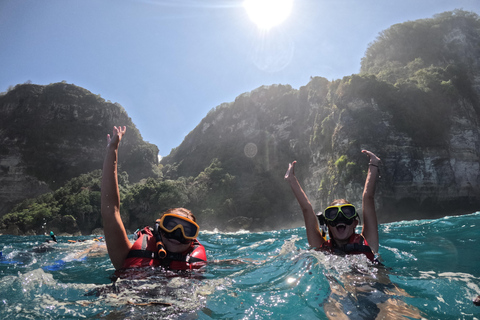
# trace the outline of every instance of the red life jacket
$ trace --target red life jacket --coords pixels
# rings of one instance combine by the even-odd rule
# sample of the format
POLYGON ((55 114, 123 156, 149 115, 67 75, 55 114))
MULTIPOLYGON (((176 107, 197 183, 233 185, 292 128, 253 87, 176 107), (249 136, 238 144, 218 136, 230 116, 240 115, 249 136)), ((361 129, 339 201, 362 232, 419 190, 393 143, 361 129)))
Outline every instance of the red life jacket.
POLYGON ((132 246, 124 263, 122 268, 131 268, 151 266, 162 266, 171 270, 182 270, 197 269, 205 265, 207 260, 204 246, 199 243, 196 239, 192 242, 190 247, 184 253, 175 253, 167 252, 167 256, 162 259, 159 258, 156 244, 156 239, 150 227, 145 227, 145 228, 137 232, 137 239, 132 246))
POLYGON ((342 247, 337 246, 335 242, 331 239, 323 243, 321 247, 322 250, 325 250, 335 254, 363 254, 367 256, 367 258, 373 262, 378 262, 375 258, 374 252, 372 250, 369 246, 366 240, 362 235, 354 233, 349 239, 348 244, 341 246, 342 247))

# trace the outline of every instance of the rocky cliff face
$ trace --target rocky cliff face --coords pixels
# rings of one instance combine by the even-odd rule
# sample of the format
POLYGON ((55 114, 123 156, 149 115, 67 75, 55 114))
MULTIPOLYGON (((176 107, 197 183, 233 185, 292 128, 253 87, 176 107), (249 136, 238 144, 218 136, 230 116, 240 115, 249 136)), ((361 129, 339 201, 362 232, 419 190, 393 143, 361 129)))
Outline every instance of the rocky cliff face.
MULTIPOLYGON (((367 110, 375 121, 373 130, 374 140, 361 139, 366 133, 364 129, 352 137, 347 121, 338 123, 333 152, 327 155, 314 152, 305 181, 307 193, 311 195, 315 208, 325 208, 332 199, 345 198, 360 206, 364 180, 348 180, 330 185, 331 189, 328 197, 323 197, 318 188, 328 171, 328 162, 338 158, 343 154, 352 154, 365 148, 374 152, 383 160, 380 170, 381 178, 378 184, 376 197, 379 220, 383 222, 405 219, 432 218, 452 214, 464 214, 479 210, 480 196, 480 169, 479 165, 480 137, 478 116, 471 104, 461 101, 452 104, 451 124, 447 131, 448 140, 442 145, 428 143, 420 145, 405 133, 397 130, 390 120, 392 116, 379 110, 375 102, 367 102, 355 101, 356 108, 367 110)), ((367 159, 356 159, 360 164, 366 169, 367 159)), ((341 180, 341 175, 335 178, 341 180)))
MULTIPOLYGON (((421 82, 420 71, 413 66, 416 62, 437 70, 462 69, 462 72, 450 77, 450 83, 454 84, 456 95, 447 94, 447 82, 439 81, 444 88, 435 90, 432 85, 422 89, 436 91, 434 105, 437 109, 429 110, 428 118, 436 118, 436 113, 443 113, 448 120, 442 123, 444 137, 439 142, 425 141, 420 142, 396 134, 391 130, 383 154, 385 186, 380 188, 383 197, 378 197, 386 211, 399 211, 408 218, 415 218, 418 211, 424 212, 434 217, 452 213, 469 213, 480 209, 480 185, 479 166, 480 138, 479 133, 480 87, 480 21, 478 15, 460 10, 435 15, 434 19, 427 19, 396 25, 383 32, 376 43, 371 45, 362 61, 362 72, 376 74, 379 79, 399 86, 403 77, 391 77, 392 73, 399 74, 397 70, 411 68, 409 76, 415 78, 419 87, 421 82), (397 39, 399 30, 416 33, 416 37, 408 39, 415 45, 400 48, 401 42, 397 39), (396 65, 395 71, 385 72, 388 66, 396 65), (381 47, 390 44, 389 54, 381 47), (388 59, 378 59, 379 55, 388 59)), ((422 101, 416 105, 420 108, 429 102, 422 101)), ((384 123, 392 125, 392 121, 384 123)))
POLYGON ((360 207, 368 160, 360 151, 368 148, 382 159, 381 178, 378 184, 376 199, 379 221, 386 222, 396 220, 435 217, 451 214, 470 213, 480 208, 480 173, 479 169, 480 135, 479 119, 480 109, 480 21, 477 15, 457 10, 434 18, 397 25, 384 32, 377 42, 373 44, 362 62, 362 73, 331 82, 321 78, 314 78, 305 86, 297 90, 281 85, 262 87, 238 97, 233 103, 221 105, 211 112, 172 154, 162 160, 163 164, 177 164, 177 176, 195 176, 215 158, 219 159, 226 170, 237 178, 237 190, 234 201, 235 214, 274 227, 281 221, 285 222, 301 219, 296 202, 283 181, 283 175, 289 162, 297 160, 297 175, 316 210, 326 207, 333 199, 345 198, 360 207), (425 39, 429 39, 432 47, 425 49, 425 39), (250 207, 244 203, 256 203, 250 207))
POLYGON ((102 168, 104 150, 106 143, 106 134, 111 132, 113 125, 126 124, 130 133, 125 139, 125 146, 121 152, 125 159, 122 169, 128 171, 131 181, 134 182, 146 177, 155 176, 158 150, 156 146, 144 142, 131 120, 120 105, 110 103, 82 88, 64 83, 58 83, 45 86, 29 84, 18 85, 0 98, 0 215, 6 213, 19 201, 56 189, 70 179, 84 173, 102 168))
POLYGON ((0 213, 5 213, 9 211, 14 204, 26 198, 31 198, 43 193, 49 192, 51 190, 45 182, 27 174, 27 167, 23 162, 21 152, 15 142, 4 139, 2 142, 2 149, 8 150, 8 154, 2 154, 0 157, 0 213))

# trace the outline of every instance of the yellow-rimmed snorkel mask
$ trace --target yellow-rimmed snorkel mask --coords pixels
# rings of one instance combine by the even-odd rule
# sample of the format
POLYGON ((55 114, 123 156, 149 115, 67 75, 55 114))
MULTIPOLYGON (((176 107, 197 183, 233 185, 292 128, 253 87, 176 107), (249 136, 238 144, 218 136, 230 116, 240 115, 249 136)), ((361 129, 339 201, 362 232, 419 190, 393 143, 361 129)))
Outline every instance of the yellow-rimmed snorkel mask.
POLYGON ((355 207, 351 204, 338 204, 340 205, 335 205, 327 207, 324 211, 324 217, 328 224, 335 227, 337 223, 342 222, 348 225, 350 225, 353 223, 354 219, 358 217, 358 214, 355 207))
POLYGON ((179 215, 171 213, 172 214, 164 214, 161 218, 156 221, 161 229, 165 232, 167 237, 170 235, 177 234, 176 230, 180 230, 182 235, 184 239, 189 240, 193 240, 197 238, 200 228, 198 224, 192 220, 184 216, 179 215))

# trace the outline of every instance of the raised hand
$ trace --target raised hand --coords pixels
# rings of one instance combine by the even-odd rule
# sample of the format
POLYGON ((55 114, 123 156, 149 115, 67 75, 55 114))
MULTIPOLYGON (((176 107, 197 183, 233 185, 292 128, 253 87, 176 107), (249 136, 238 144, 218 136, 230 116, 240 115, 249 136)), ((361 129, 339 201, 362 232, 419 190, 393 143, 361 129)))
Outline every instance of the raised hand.
POLYGON ((292 178, 290 177, 295 177, 294 169, 296 162, 296 161, 291 162, 293 163, 289 163, 289 166, 285 175, 284 178, 287 179, 292 178))
POLYGON ((113 136, 111 137, 109 133, 107 136, 107 147, 113 146, 116 148, 117 148, 119 143, 126 131, 126 126, 121 127, 121 126, 118 127, 114 126, 113 129, 113 136))
POLYGON ((370 160, 369 164, 376 166, 378 166, 381 161, 381 159, 379 158, 373 153, 367 150, 362 150, 362 153, 364 153, 368 156, 370 160))

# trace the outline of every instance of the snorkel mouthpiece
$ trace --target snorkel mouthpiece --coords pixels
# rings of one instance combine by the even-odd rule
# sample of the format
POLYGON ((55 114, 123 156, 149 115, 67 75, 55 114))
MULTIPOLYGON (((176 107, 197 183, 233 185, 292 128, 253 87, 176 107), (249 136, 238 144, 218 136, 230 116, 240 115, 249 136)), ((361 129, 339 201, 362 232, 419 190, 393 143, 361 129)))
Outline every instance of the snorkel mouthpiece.
POLYGON ((351 225, 354 221, 355 220, 354 218, 350 219, 345 218, 343 215, 338 215, 336 219, 332 221, 328 221, 328 224, 333 227, 335 227, 339 224, 342 223, 346 225, 351 225))
POLYGON ((181 230, 179 229, 177 229, 172 232, 164 232, 165 237, 169 239, 173 239, 178 241, 184 244, 188 244, 190 241, 184 237, 181 230))

